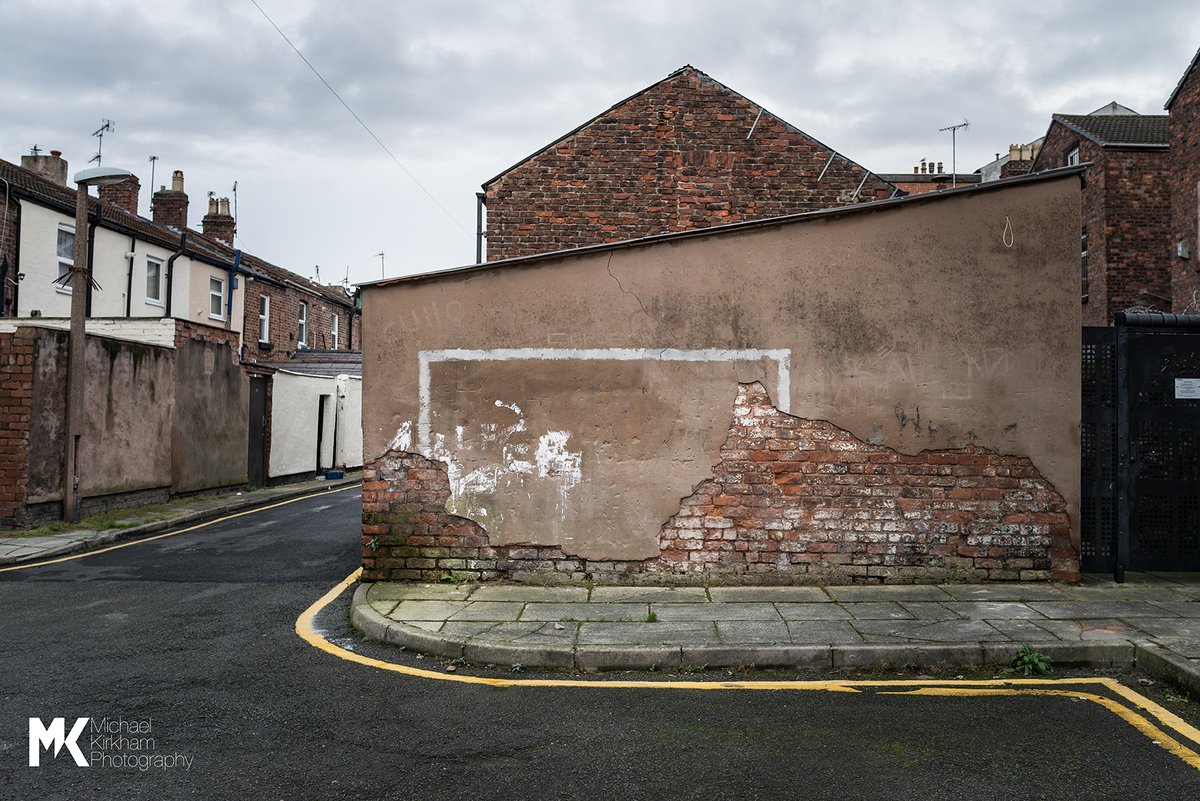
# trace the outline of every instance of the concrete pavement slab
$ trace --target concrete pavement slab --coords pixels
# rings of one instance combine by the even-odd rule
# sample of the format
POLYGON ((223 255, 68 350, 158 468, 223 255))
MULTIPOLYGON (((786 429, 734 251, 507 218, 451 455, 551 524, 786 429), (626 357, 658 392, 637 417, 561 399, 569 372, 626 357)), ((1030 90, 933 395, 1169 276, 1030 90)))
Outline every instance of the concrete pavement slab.
POLYGON ((652 609, 660 621, 668 622, 675 621, 709 621, 720 620, 737 621, 770 620, 781 621, 780 614, 772 603, 728 603, 710 602, 689 604, 653 604, 652 609))
MULTIPOLYGON (((496 627, 499 623, 486 621, 458 621, 448 620, 435 630, 447 636, 465 640, 489 632, 496 627)), ((425 628, 422 624, 426 621, 414 621, 407 624, 425 628)))
POLYGON ((902 619, 914 619, 914 615, 898 603, 893 601, 886 602, 857 602, 844 604, 851 614, 857 620, 902 619))
POLYGON ((778 603, 774 605, 781 616, 786 620, 799 620, 803 621, 820 620, 849 620, 853 617, 845 607, 838 604, 828 603, 778 603))
POLYGON ((587 602, 589 590, 585 587, 548 587, 517 585, 483 585, 477 587, 469 596, 471 601, 570 602, 587 602))
POLYGON ((1145 618, 1131 619, 1127 621, 1131 626, 1135 626, 1140 631, 1157 638, 1162 637, 1200 639, 1200 619, 1190 618, 1167 618, 1145 618))
MULTIPOLYGON (((1064 641, 1128 639, 1138 636, 1139 629, 1128 623, 1113 619, 1089 619, 1085 620, 1039 620, 1034 623, 1057 638, 1064 641)), ((1153 619, 1138 618, 1139 625, 1153 619)), ((1173 621, 1183 621, 1183 618, 1174 618, 1173 621)))
POLYGON ((848 621, 832 620, 787 620, 786 624, 793 644, 851 644, 864 642, 864 638, 848 621))
POLYGON ((829 595, 837 601, 854 602, 890 602, 906 600, 917 601, 934 601, 951 600, 945 590, 935 585, 879 585, 861 586, 853 585, 851 586, 832 586, 825 588, 829 595))
POLYGON ((645 621, 649 610, 647 604, 571 603, 528 603, 520 619, 524 621, 645 621))
POLYGON ((522 602, 484 601, 468 601, 466 607, 450 616, 449 621, 516 621, 526 605, 522 602))
POLYGON ((592 588, 590 602, 667 603, 703 603, 709 601, 704 587, 683 587, 617 586, 600 586, 592 588))
POLYGON ((509 642, 543 643, 557 645, 570 645, 574 643, 580 623, 537 622, 507 622, 494 624, 492 628, 476 636, 498 641, 509 642))
POLYGON ((466 600, 472 593, 473 588, 469 585, 437 584, 413 584, 390 582, 380 582, 368 585, 367 598, 371 600, 429 600, 452 601, 466 600))
POLYGON ((965 585, 943 585, 944 591, 958 601, 1001 601, 1066 600, 1064 589, 1054 585, 1036 584, 1011 584, 977 585, 963 584, 965 585))
POLYGON ((926 621, 882 620, 864 620, 854 622, 855 628, 861 633, 866 641, 870 642, 876 638, 895 638, 917 642, 940 642, 949 643, 1005 640, 1009 638, 983 620, 926 621))
POLYGON ((1200 601, 1190 600, 1159 600, 1149 601, 1154 605, 1163 608, 1167 613, 1177 615, 1184 617, 1200 617, 1200 601))
POLYGON ((709 594, 714 602, 793 602, 830 603, 833 599, 820 587, 769 586, 771 587, 710 587, 709 594))
POLYGON ((935 602, 915 602, 907 601, 899 604, 916 619, 929 620, 947 620, 960 618, 959 614, 947 608, 947 604, 935 602))
POLYGON ((1069 619, 1104 618, 1163 617, 1167 616, 1162 608, 1144 601, 1103 601, 1097 600, 1084 603, 1078 602, 1031 602, 1029 606, 1046 617, 1053 619, 1069 619))
MULTIPOLYGON (((1059 640, 1058 636, 1046 627, 1040 626, 1037 622, 1027 619, 992 619, 987 621, 990 625, 1010 639, 1019 642, 1038 642, 1059 640)), ((1078 639, 1078 637, 1071 637, 1070 640, 1078 639)))
POLYGON ((971 619, 1006 619, 1029 618, 1045 618, 1042 614, 1026 604, 1012 601, 971 601, 967 602, 955 601, 944 605, 961 617, 971 619))
POLYGON ((388 616, 392 619, 398 621, 417 620, 446 620, 467 606, 466 601, 409 600, 401 600, 388 616))
POLYGON ((368 602, 372 608, 380 614, 386 617, 398 605, 399 601, 389 600, 369 600, 368 602))
POLYGON ((577 640, 578 645, 609 645, 620 644, 643 645, 671 645, 712 643, 716 641, 715 626, 712 622, 646 623, 621 623, 593 622, 580 624, 577 640))
POLYGON ((787 623, 781 620, 771 621, 733 621, 723 620, 716 622, 717 631, 720 642, 724 644, 741 643, 773 643, 780 644, 793 642, 787 623))

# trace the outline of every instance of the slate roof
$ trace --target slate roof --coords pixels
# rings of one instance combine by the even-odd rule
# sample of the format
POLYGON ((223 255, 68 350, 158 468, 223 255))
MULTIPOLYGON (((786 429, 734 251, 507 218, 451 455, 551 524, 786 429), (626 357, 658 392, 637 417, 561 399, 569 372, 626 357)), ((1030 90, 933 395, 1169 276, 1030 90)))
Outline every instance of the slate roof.
POLYGON ((290 354, 288 359, 268 361, 258 361, 256 365, 309 375, 334 377, 338 375, 362 376, 362 352, 358 350, 351 351, 345 350, 300 349, 290 354))
POLYGON ((1104 147, 1122 146, 1165 147, 1169 144, 1168 115, 1080 115, 1054 114, 1053 119, 1104 147))

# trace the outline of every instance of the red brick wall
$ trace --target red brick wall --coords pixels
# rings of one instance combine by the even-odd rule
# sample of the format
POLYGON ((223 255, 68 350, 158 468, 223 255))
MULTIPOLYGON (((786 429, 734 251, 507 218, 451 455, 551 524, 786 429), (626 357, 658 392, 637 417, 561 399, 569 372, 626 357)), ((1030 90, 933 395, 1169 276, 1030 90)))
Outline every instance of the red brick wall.
POLYGON ((245 282, 244 336, 247 359, 270 358, 270 354, 281 354, 298 348, 300 302, 307 303, 308 348, 332 349, 331 327, 333 314, 339 316, 339 350, 361 350, 361 315, 348 308, 316 296, 290 288, 276 286, 263 281, 245 282), (270 296, 269 340, 270 348, 260 346, 259 302, 262 295, 270 296), (351 320, 354 326, 352 344, 349 336, 351 320))
MULTIPOLYGON (((1170 252, 1174 255, 1176 242, 1186 241, 1190 249, 1190 256, 1187 260, 1171 257, 1174 311, 1183 312, 1193 301, 1193 297, 1200 298, 1200 232, 1198 228, 1197 193, 1200 189, 1200 68, 1192 70, 1181 87, 1169 111, 1171 178, 1172 232, 1169 242, 1170 252)), ((1200 312, 1200 303, 1190 309, 1194 312, 1200 312)))
POLYGON ((0 525, 19 525, 18 515, 24 507, 27 487, 33 360, 33 329, 24 328, 12 333, 0 333, 0 525))
POLYGON ((1089 268, 1088 302, 1083 306, 1083 325, 1111 325, 1116 312, 1135 306, 1171 311, 1171 290, 1169 249, 1171 209, 1169 191, 1170 158, 1167 151, 1104 149, 1060 123, 1053 122, 1036 163, 1039 170, 1066 166, 1068 152, 1079 146, 1081 162, 1092 162, 1082 195, 1082 219, 1088 232, 1089 268))
POLYGON ((1104 264, 1105 242, 1105 187, 1104 152, 1097 144, 1055 121, 1051 125, 1035 163, 1037 170, 1043 170, 1067 166, 1067 156, 1072 149, 1079 147, 1081 162, 1089 162, 1095 165, 1087 174, 1082 194, 1082 223, 1088 233, 1089 263, 1089 280, 1086 287, 1081 283, 1081 296, 1085 289, 1089 299, 1082 308, 1084 326, 1100 326, 1112 324, 1108 312, 1108 294, 1104 264))
POLYGON ((450 486, 443 466, 412 453, 389 454, 364 470, 363 566, 367 580, 437 580, 449 571, 481 580, 496 578, 698 583, 713 580, 743 583, 907 583, 949 580, 1078 580, 1078 554, 1072 547, 1065 501, 1025 457, 1000 455, 975 447, 907 455, 862 441, 828 423, 793 417, 774 409, 760 384, 741 386, 733 423, 712 478, 700 483, 660 531, 660 557, 644 561, 596 562, 571 557, 556 547, 490 545, 485 531, 474 522, 444 512, 450 486))
POLYGON ((691 67, 667 78, 487 186, 487 260, 492 260, 839 206, 890 197, 895 188, 872 174, 863 185, 864 170, 838 155, 830 164, 830 149, 766 111, 754 124, 761 108, 691 67))

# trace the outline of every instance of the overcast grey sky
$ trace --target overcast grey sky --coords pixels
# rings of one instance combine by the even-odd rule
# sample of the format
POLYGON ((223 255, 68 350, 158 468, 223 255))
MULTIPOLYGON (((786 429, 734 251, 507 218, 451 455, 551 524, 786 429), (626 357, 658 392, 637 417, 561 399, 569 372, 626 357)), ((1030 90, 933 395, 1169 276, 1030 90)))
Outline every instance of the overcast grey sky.
POLYGON ((906 172, 922 158, 951 162, 949 135, 936 130, 969 118, 972 127, 958 136, 958 169, 972 171, 1012 144, 1042 136, 1053 112, 1086 113, 1114 99, 1142 113, 1158 113, 1200 44, 1200 8, 1192 1, 1046 0, 1037 3, 923 2, 724 2, 451 0, 439 2, 259 0, 260 5, 448 213, 444 212, 369 137, 248 0, 58 0, 3 0, 0 11, 5 50, 0 79, 6 122, 0 129, 0 157, 14 162, 33 145, 63 150, 74 174, 97 148, 91 134, 106 117, 117 129, 104 139, 104 163, 136 171, 143 184, 141 212, 148 213, 151 155, 157 155, 156 184, 168 183, 171 170, 184 170, 191 202, 190 223, 198 228, 209 190, 225 196, 238 181, 240 246, 273 262, 310 277, 316 264, 326 282, 379 278, 381 250, 390 276, 473 262, 476 193, 481 183, 606 108, 688 62, 875 172, 906 172))

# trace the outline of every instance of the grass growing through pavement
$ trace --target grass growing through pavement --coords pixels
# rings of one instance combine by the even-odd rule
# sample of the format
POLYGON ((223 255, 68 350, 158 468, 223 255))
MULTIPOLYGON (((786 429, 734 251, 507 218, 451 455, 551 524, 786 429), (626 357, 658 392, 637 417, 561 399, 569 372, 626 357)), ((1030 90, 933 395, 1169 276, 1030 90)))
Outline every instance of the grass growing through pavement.
POLYGON ((174 502, 110 511, 86 517, 75 524, 59 520, 31 529, 0 529, 0 537, 27 538, 47 537, 70 531, 90 530, 94 531, 123 530, 147 523, 168 519, 185 510, 189 501, 195 499, 182 499, 174 502))

